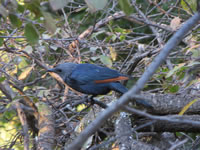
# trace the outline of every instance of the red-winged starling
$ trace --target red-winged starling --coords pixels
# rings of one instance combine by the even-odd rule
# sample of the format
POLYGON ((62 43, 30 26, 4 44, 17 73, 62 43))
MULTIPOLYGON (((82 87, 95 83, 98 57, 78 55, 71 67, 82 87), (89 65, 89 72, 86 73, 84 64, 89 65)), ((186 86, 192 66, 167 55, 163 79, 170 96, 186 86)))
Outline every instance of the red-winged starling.
MULTIPOLYGON (((98 95, 102 95, 106 94, 112 90, 117 92, 123 94, 129 90, 118 81, 124 80, 128 80, 129 78, 128 76, 120 74, 118 71, 104 67, 99 66, 94 64, 87 64, 89 63, 84 64, 68 63, 58 64, 54 69, 49 69, 48 72, 53 72, 59 75, 63 80, 66 84, 75 90, 80 92, 83 93, 92 95, 92 97, 94 97, 98 95)), ((151 107, 147 102, 143 101, 137 101, 137 103, 144 105, 148 107, 151 107)))

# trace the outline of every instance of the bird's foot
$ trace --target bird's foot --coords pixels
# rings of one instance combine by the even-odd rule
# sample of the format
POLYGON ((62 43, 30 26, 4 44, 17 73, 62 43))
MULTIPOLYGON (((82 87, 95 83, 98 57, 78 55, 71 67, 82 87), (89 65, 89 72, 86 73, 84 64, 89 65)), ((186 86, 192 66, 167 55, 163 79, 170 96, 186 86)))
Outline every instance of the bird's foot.
POLYGON ((92 106, 94 103, 94 96, 87 96, 86 98, 86 102, 91 104, 92 106))
POLYGON ((95 96, 92 96, 87 98, 87 102, 91 104, 92 105, 96 104, 97 105, 103 108, 107 108, 108 106, 102 102, 99 101, 94 99, 95 96))

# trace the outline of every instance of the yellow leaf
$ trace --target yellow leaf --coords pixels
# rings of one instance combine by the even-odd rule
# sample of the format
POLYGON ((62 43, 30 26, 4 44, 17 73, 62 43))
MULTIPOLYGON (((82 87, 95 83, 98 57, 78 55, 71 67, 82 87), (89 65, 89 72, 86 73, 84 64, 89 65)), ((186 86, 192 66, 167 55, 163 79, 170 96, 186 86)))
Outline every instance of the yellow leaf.
POLYGON ((26 68, 20 75, 18 78, 20 80, 22 80, 26 78, 30 73, 33 68, 33 66, 26 68))
POLYGON ((86 108, 86 105, 85 104, 81 104, 77 106, 77 111, 79 112, 86 108))
POLYGON ((10 72, 10 75, 14 75, 17 74, 18 70, 18 66, 17 65, 13 65, 16 67, 10 72))
POLYGON ((115 61, 117 57, 117 52, 116 54, 115 48, 111 47, 109 47, 111 59, 114 61, 115 61))
POLYGON ((199 100, 197 99, 195 99, 193 100, 183 107, 181 111, 180 110, 179 115, 183 115, 189 108, 189 107, 197 101, 199 100))
POLYGON ((191 47, 187 50, 186 54, 189 54, 187 53, 194 51, 192 50, 197 49, 197 51, 200 47, 200 44, 196 44, 198 45, 194 45, 190 46, 191 47))

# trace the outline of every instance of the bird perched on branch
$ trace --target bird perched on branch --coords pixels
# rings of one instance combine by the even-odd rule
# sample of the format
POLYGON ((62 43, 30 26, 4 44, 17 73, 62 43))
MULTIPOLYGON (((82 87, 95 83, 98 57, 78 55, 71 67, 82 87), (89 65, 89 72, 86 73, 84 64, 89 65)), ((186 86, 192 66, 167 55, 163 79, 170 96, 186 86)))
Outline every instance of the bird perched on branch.
MULTIPOLYGON (((104 67, 92 64, 84 64, 68 63, 64 63, 56 66, 55 68, 47 70, 49 72, 53 72, 57 74, 62 78, 65 83, 73 89, 82 93, 88 94, 92 95, 92 98, 98 95, 102 95, 106 94, 112 90, 117 92, 123 94, 129 90, 118 81, 124 80, 128 80, 129 78, 128 76, 120 74, 118 71, 104 67)), ((143 101, 139 100, 141 101, 135 101, 138 103, 144 105, 148 107, 150 106, 147 102, 143 101)))

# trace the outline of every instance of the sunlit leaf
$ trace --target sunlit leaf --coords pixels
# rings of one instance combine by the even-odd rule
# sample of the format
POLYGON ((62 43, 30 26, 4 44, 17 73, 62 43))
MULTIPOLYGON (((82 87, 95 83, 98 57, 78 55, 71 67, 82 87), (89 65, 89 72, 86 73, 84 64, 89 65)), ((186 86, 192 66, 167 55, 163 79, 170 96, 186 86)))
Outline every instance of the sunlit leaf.
POLYGON ((100 56, 93 56, 95 57, 91 57, 90 56, 91 60, 95 61, 100 58, 98 57, 100 56))
POLYGON ((196 58, 200 57, 200 50, 198 49, 194 49, 190 52, 192 52, 192 57, 196 58))
POLYGON ((100 58, 101 62, 107 66, 108 67, 112 67, 112 59, 111 61, 110 57, 103 55, 101 55, 100 58))
POLYGON ((121 34, 119 39, 121 40, 119 41, 124 41, 126 37, 123 33, 122 36, 121 34))
POLYGON ((18 68, 21 69, 22 69, 28 66, 28 63, 25 57, 19 56, 20 57, 16 57, 16 61, 18 64, 18 68))
POLYGON ((191 62, 186 66, 191 67, 195 65, 200 65, 200 62, 194 61, 191 62))
POLYGON ((20 27, 22 25, 22 21, 14 14, 10 13, 9 16, 9 18, 12 24, 13 25, 17 27, 20 27))
POLYGON ((14 65, 14 69, 10 71, 9 72, 10 75, 14 75, 17 74, 18 70, 18 69, 17 65, 14 65))
POLYGON ((117 57, 117 52, 116 54, 115 48, 111 47, 108 47, 110 51, 110 55, 112 60, 115 61, 117 57))
POLYGON ((38 42, 39 38, 39 36, 37 30, 33 24, 32 23, 28 23, 27 25, 26 23, 25 30, 25 36, 29 43, 32 44, 36 44, 38 42))
POLYGON ((179 64, 178 66, 176 66, 171 70, 170 70, 166 76, 166 78, 168 78, 172 76, 172 75, 176 73, 177 69, 178 70, 186 64, 184 63, 179 64))
POLYGON ((85 104, 81 104, 77 106, 77 112, 79 112, 86 108, 86 105, 85 104))
POLYGON ((126 15, 130 15, 133 11, 133 8, 130 3, 129 0, 119 0, 119 4, 121 8, 124 12, 126 15))
POLYGON ((33 66, 26 68, 20 75, 18 78, 20 80, 22 80, 26 78, 30 73, 33 68, 33 66))
POLYGON ((44 88, 46 87, 40 86, 35 86, 33 89, 39 92, 37 94, 37 99, 38 97, 41 98, 45 96, 49 95, 50 91, 51 90, 44 88))
POLYGON ((184 1, 186 0, 181 0, 181 5, 185 11, 186 11, 190 14, 192 14, 191 9, 195 12, 196 10, 196 8, 197 4, 196 6, 197 2, 196 0, 190 0, 184 1), (186 3, 187 1, 187 5, 186 3), (188 7, 188 5, 189 5, 189 6, 188 7))
POLYGON ((95 12, 104 8, 106 5, 108 1, 109 0, 85 0, 85 1, 91 12, 95 12))
POLYGON ((132 32, 133 31, 129 29, 125 29, 118 27, 113 30, 116 32, 118 32, 123 34, 127 34, 132 32))
POLYGON ((200 83, 200 78, 198 79, 193 80, 186 86, 189 87, 194 84, 196 83, 200 83))
POLYGON ((198 101, 198 99, 195 99, 193 100, 183 107, 181 111, 180 110, 179 115, 183 115, 190 107, 191 105, 198 101))
POLYGON ((112 38, 112 40, 114 43, 117 38, 117 35, 113 34, 111 40, 112 38))
POLYGON ((195 51, 197 47, 197 50, 200 46, 200 44, 196 44, 191 46, 190 46, 186 53, 187 54, 190 52, 194 53, 193 52, 194 49, 195 51))
POLYGON ((31 54, 33 50, 31 46, 29 45, 25 47, 24 50, 25 51, 29 54, 31 54))
POLYGON ((92 52, 95 52, 98 48, 99 47, 90 47, 90 49, 88 49, 92 52))

